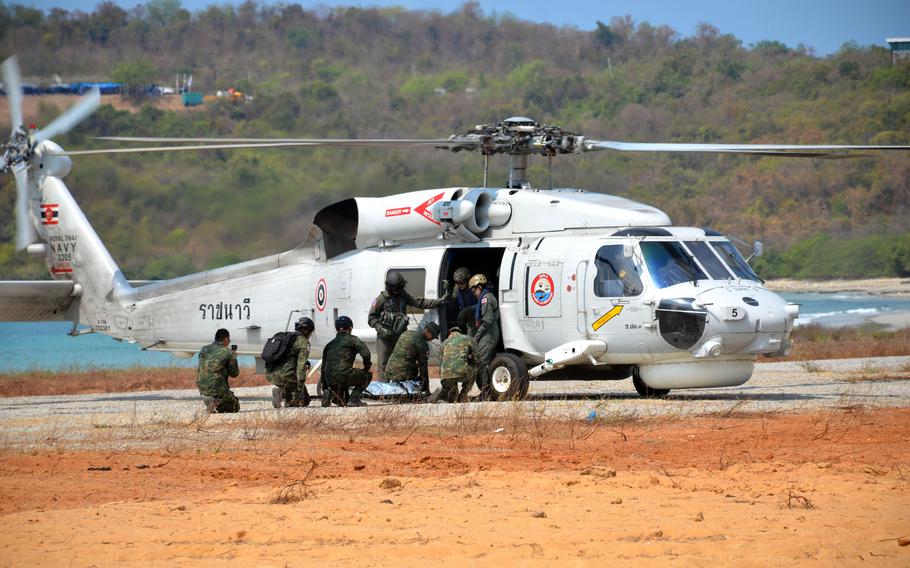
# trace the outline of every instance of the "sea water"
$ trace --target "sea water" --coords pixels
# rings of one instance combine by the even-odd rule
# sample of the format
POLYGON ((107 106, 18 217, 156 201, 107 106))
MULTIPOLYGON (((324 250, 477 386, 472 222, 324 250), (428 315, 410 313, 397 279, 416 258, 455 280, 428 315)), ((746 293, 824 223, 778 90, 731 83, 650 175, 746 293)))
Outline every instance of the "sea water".
MULTIPOLYGON (((36 323, 0 323, 0 373, 31 370, 74 370, 94 368, 165 367, 195 367, 198 359, 178 359, 167 353, 142 350, 138 345, 117 341, 101 334, 86 334, 73 337, 67 334, 73 326, 68 322, 40 322, 36 323)), ((910 311, 910 298, 896 298, 857 293, 787 293, 781 295, 788 301, 800 305, 800 317, 795 324, 802 325, 813 323, 833 327, 864 324, 877 315, 910 311)), ((241 366, 252 367, 255 361, 251 356, 239 357, 241 366)))

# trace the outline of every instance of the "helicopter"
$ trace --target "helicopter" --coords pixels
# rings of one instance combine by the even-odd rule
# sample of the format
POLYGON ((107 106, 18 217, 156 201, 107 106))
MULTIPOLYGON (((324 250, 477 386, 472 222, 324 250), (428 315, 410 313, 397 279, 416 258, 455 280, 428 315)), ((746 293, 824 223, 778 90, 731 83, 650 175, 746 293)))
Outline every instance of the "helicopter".
MULTIPOLYGON (((500 302, 501 345, 489 368, 490 398, 500 400, 525 398, 531 380, 631 380, 642 397, 663 397, 673 389, 737 386, 749 380, 758 356, 782 356, 790 350, 790 335, 800 309, 766 288, 737 247, 742 242, 712 229, 674 226, 666 212, 623 197, 571 188, 537 188, 526 178, 529 156, 552 158, 596 151, 714 153, 807 158, 844 158, 881 151, 910 150, 910 146, 640 143, 596 139, 517 116, 440 139, 299 139, 102 137, 108 142, 157 144, 152 146, 66 151, 50 139, 76 126, 101 104, 95 89, 43 129, 22 127, 22 85, 15 56, 3 63, 2 70, 10 108, 12 132, 0 158, 0 170, 15 174, 17 248, 46 261, 52 281, 0 282, 0 321, 71 320, 73 335, 96 333, 189 359, 221 328, 228 328, 240 354, 256 357, 257 373, 265 369, 258 355, 270 335, 288 329, 295 317, 308 316, 316 323, 311 354, 318 358, 340 314, 353 318, 354 332, 376 352, 376 331, 367 325, 367 310, 391 270, 402 273, 412 296, 442 298, 455 269, 462 266, 488 277, 500 302), (277 254, 164 281, 132 282, 125 277, 62 180, 72 168, 71 157, 91 154, 317 146, 344 147, 427 147, 483 155, 483 185, 419 190, 382 197, 348 197, 319 210, 302 245, 277 254), (490 158, 497 155, 508 156, 508 174, 503 187, 488 186, 490 158)), ((444 307, 422 314, 446 329, 456 323, 444 307)), ((419 325, 419 313, 411 313, 411 326, 419 325)), ((762 245, 756 241, 751 254, 761 255, 762 245)))

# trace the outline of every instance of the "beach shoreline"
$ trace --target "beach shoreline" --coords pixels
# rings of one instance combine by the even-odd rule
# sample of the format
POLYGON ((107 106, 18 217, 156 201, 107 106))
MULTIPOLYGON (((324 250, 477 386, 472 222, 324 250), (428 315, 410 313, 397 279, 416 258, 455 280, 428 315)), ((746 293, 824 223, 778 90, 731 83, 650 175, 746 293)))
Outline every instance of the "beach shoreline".
POLYGON ((774 292, 803 292, 828 293, 861 292, 876 295, 899 297, 910 297, 910 278, 873 278, 871 279, 843 279, 821 280, 773 279, 765 281, 765 286, 774 292))

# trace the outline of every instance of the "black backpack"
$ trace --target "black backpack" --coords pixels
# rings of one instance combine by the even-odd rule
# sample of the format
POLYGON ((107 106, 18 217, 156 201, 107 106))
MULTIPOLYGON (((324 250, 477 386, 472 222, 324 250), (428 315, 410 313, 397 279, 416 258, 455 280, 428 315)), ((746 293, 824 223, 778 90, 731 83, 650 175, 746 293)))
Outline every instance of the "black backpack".
POLYGON ((261 353, 261 357, 265 364, 266 370, 270 372, 286 360, 290 353, 298 334, 295 332, 285 332, 277 333, 267 340, 261 353))

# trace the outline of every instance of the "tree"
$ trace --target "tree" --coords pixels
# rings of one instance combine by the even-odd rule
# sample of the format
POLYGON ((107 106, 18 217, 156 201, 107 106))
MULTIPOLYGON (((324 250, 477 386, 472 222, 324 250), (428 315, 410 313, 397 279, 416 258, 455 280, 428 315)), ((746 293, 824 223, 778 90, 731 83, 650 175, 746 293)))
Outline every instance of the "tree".
POLYGON ((138 58, 122 63, 115 68, 112 74, 112 79, 116 82, 121 83, 126 89, 129 94, 141 97, 145 87, 155 82, 157 75, 157 68, 152 62, 144 58, 138 58))

